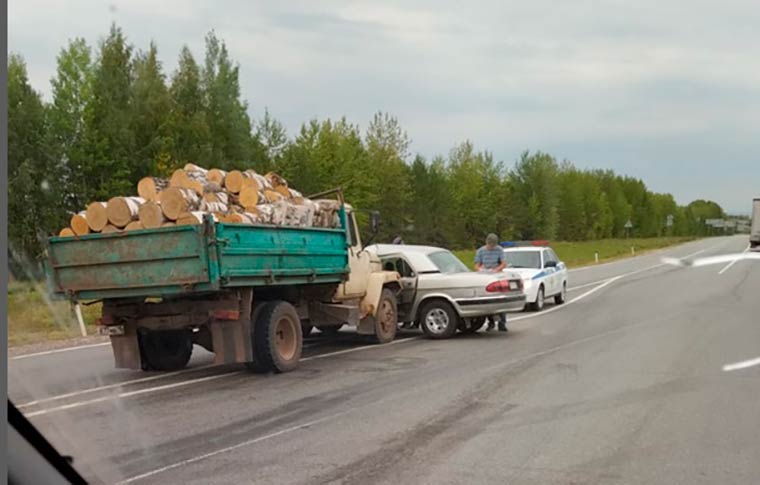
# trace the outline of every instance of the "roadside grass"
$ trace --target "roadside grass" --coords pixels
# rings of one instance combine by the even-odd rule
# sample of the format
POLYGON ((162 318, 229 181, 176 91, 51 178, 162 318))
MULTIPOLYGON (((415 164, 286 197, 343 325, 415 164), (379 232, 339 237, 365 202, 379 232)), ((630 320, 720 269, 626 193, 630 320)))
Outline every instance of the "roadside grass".
MULTIPOLYGON (((661 237, 655 238, 607 239, 603 240, 571 242, 573 241, 566 241, 550 242, 550 246, 555 250, 561 260, 567 264, 570 268, 595 264, 595 252, 599 253, 599 263, 633 256, 630 250, 633 246, 636 255, 646 252, 679 244, 696 239, 695 237, 661 237)), ((476 250, 469 250, 453 251, 457 256, 472 269, 476 250)))
MULTIPOLYGON (((9 347, 55 340, 67 339, 81 336, 79 327, 70 304, 66 301, 50 300, 46 292, 45 283, 35 283, 14 281, 9 283, 8 290, 8 343, 9 347)), ((95 321, 100 315, 101 304, 97 303, 89 306, 82 305, 82 311, 89 336, 96 333, 95 321)))

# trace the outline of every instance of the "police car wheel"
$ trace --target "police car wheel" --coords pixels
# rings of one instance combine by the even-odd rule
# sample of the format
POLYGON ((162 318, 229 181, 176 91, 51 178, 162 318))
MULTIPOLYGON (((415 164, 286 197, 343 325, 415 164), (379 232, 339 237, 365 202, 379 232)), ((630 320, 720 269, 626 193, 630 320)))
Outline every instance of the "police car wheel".
POLYGON ((540 311, 544 308, 545 298, 544 288, 543 285, 539 287, 536 299, 531 305, 532 311, 540 311))
POLYGON ((555 303, 556 304, 562 304, 566 301, 567 283, 563 281, 561 292, 554 297, 555 303))

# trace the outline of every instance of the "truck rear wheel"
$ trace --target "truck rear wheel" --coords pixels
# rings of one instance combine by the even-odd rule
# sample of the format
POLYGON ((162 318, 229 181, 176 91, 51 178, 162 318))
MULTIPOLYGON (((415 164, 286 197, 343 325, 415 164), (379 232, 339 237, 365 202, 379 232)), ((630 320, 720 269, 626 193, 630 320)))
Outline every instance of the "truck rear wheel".
POLYGON ((143 370, 171 371, 184 368, 190 360, 193 348, 192 335, 189 330, 168 330, 166 331, 146 331, 139 333, 139 345, 143 370))
POLYGON ((397 302, 394 293, 387 288, 382 290, 375 322, 375 337, 378 343, 388 343, 394 340, 398 326, 397 302))
POLYGON ((251 364, 257 372, 270 371, 276 373, 282 373, 294 370, 298 365, 302 351, 302 331, 300 319, 296 310, 290 303, 283 301, 266 302, 257 313, 254 323, 254 344, 255 362, 251 364))

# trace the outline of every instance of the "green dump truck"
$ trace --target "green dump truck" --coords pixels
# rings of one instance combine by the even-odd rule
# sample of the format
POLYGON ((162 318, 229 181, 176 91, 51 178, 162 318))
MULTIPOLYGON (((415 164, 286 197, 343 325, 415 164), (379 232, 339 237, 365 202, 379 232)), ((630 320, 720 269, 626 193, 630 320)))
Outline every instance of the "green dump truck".
POLYGON ((382 271, 379 260, 363 249, 352 208, 340 202, 340 228, 330 229, 218 223, 207 217, 202 224, 73 237, 53 237, 48 240, 46 268, 48 283, 53 296, 77 302, 102 301, 101 333, 110 336, 116 367, 149 370, 176 370, 187 365, 195 344, 215 353, 215 364, 240 362, 257 372, 287 372, 296 368, 301 355, 304 328, 336 329, 345 324, 356 325, 358 333, 373 336, 380 344, 394 340, 397 326, 396 294, 399 289, 398 273, 382 271))

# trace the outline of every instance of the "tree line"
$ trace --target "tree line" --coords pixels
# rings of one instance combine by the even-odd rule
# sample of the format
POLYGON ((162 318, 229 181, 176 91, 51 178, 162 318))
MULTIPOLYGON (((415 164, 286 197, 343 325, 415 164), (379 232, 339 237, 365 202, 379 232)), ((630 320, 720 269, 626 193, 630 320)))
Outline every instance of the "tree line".
POLYGON ((546 239, 579 240, 630 236, 699 235, 707 233, 703 220, 725 215, 718 203, 700 200, 680 207, 670 194, 654 193, 642 181, 606 170, 581 170, 544 152, 525 152, 512 164, 496 161, 490 151, 477 149, 469 140, 457 144, 446 154, 429 159, 410 152, 410 138, 393 115, 377 112, 364 130, 345 119, 308 120, 292 136, 266 109, 253 120, 239 86, 239 65, 231 59, 225 44, 213 31, 206 36, 202 63, 186 46, 180 52, 176 70, 167 76, 157 55, 157 47, 153 42, 144 50, 137 50, 115 24, 95 49, 81 39, 72 39, 58 53, 56 74, 51 78, 52 99, 47 103, 30 84, 22 55, 11 53, 8 63, 9 240, 14 251, 34 257, 42 255, 44 238, 66 226, 72 213, 83 209, 88 202, 134 193, 137 181, 145 175, 167 175, 187 162, 226 169, 254 168, 259 172, 277 171, 306 195, 339 186, 356 208, 380 210, 383 222, 376 240, 385 243, 400 234, 407 243, 424 243, 465 249, 479 245, 487 233, 495 232, 505 239, 546 239))

